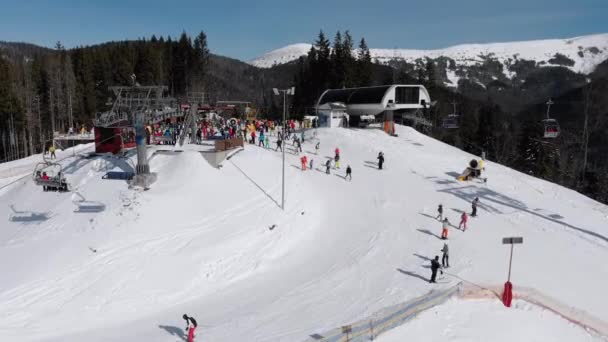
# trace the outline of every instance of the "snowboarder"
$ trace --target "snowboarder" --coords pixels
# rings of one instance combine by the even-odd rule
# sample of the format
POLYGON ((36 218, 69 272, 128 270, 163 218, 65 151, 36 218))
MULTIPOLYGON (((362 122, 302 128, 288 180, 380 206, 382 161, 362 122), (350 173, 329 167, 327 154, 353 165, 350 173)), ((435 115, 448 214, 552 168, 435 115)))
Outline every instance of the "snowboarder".
POLYGON ((379 152, 377 159, 378 159, 378 169, 381 170, 382 170, 382 168, 384 161, 384 157, 383 152, 379 152))
POLYGON ((442 256, 442 264, 443 268, 449 268, 449 248, 447 243, 444 243, 444 245, 442 249, 441 248, 442 256))
POLYGON ((429 283, 436 283, 437 270, 438 271, 439 269, 442 275, 444 271, 440 270, 441 266, 438 260, 439 260, 439 256, 434 256, 436 257, 432 260, 431 261, 431 269, 432 273, 431 278, 429 281, 429 283))
POLYGON ((441 239, 446 240, 448 236, 448 230, 450 223, 447 217, 442 221, 442 230, 441 239))
POLYGON ((477 196, 472 202, 472 211, 471 215, 472 217, 476 217, 477 215, 477 207, 479 200, 479 199, 477 196))
POLYGON ((347 165, 345 180, 348 176, 349 181, 352 180, 352 170, 350 165, 347 165))
POLYGON ((277 147, 276 147, 275 151, 278 151, 280 149, 283 153, 282 140, 280 136, 279 136, 277 141, 276 142, 277 147))
POLYGON ((336 154, 335 157, 335 166, 338 170, 340 167, 340 158, 339 154, 336 154))
POLYGON ((440 222, 443 218, 443 208, 442 204, 439 204, 438 209, 437 207, 438 216, 437 214, 436 219, 438 219, 440 222))
POLYGON ((301 165, 302 171, 306 171, 307 163, 307 158, 306 156, 302 156, 301 159, 301 165))
POLYGON ((459 225, 459 229, 461 229, 461 226, 463 231, 466 231, 467 227, 468 215, 467 216, 466 212, 462 212, 460 224, 459 225))
POLYGON ((192 317, 188 317, 187 314, 183 314, 183 319, 187 321, 186 322, 187 325, 185 329, 188 333, 188 337, 187 342, 192 342, 194 341, 194 337, 195 331, 197 327, 197 323, 195 319, 192 317))
POLYGON ((326 174, 330 174, 331 163, 331 159, 328 159, 325 164, 326 168, 326 174))
POLYGON ((318 155, 320 147, 320 142, 317 142, 316 146, 315 144, 315 154, 318 155))

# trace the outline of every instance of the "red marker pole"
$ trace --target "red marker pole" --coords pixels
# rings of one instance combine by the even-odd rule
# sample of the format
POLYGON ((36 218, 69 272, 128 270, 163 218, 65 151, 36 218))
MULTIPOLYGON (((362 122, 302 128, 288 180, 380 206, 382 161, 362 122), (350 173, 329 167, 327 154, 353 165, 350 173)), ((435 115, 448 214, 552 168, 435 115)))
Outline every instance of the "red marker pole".
POLYGON ((509 238, 503 238, 503 244, 511 244, 510 259, 509 264, 508 279, 504 286, 503 296, 502 297, 503 303, 506 307, 510 307, 511 305, 513 295, 512 292, 512 284, 510 281, 511 272, 512 264, 513 250, 514 244, 523 244, 523 237, 511 237, 509 238))

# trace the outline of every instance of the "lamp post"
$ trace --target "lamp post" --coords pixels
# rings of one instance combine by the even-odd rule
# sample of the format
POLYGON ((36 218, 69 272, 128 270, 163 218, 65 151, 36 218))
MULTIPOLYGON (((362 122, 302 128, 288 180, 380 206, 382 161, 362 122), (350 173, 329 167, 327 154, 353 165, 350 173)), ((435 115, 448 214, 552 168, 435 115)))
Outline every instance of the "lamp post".
POLYGON ((285 131, 286 127, 286 95, 295 95, 295 86, 287 89, 283 89, 273 88, 273 94, 279 96, 282 92, 283 96, 283 123, 282 138, 281 136, 282 142, 282 194, 281 209, 284 210, 285 208, 284 204, 285 200, 285 141, 283 141, 285 131))

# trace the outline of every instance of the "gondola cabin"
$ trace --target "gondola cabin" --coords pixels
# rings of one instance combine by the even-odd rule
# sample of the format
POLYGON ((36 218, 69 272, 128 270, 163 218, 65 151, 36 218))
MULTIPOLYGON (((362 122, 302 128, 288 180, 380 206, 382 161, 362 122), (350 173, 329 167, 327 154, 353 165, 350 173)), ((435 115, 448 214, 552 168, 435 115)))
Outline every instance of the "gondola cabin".
POLYGON ((558 122, 554 119, 546 119, 542 121, 544 129, 544 133, 543 137, 546 138, 556 138, 559 136, 560 132, 560 127, 558 122))
POLYGON ((454 114, 451 114, 444 118, 442 122, 442 127, 445 129, 457 129, 459 128, 458 115, 454 114))

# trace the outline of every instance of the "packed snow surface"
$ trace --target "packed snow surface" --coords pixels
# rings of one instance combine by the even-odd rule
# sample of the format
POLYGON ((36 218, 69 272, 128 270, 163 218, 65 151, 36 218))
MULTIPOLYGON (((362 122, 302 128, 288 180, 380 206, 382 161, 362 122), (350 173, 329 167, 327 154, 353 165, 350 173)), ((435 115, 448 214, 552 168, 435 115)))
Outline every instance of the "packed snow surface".
MULTIPOLYGON (((456 177, 474 156, 421 134, 408 127, 397 126, 398 137, 391 137, 379 130, 319 129, 317 141, 309 131, 302 152, 314 160, 314 170, 303 171, 290 143, 286 157, 286 208, 281 211, 281 153, 250 145, 215 170, 199 153, 189 150, 179 153, 152 153, 161 146, 151 148, 150 168, 159 178, 147 192, 130 189, 124 181, 101 179, 109 171, 131 171, 137 161, 132 153, 125 158, 62 156, 63 170, 72 188, 90 201, 103 202, 105 211, 94 213, 77 213, 70 193, 44 192, 28 177, 0 188, 0 341, 128 341, 175 342, 185 336, 182 314, 187 313, 199 321, 198 341, 302 341, 313 335, 367 317, 378 310, 461 282, 498 286, 506 280, 509 248, 500 244, 503 236, 524 236, 524 244, 515 248, 512 277, 515 286, 528 286, 604 321, 608 319, 605 291, 608 277, 608 207, 568 189, 523 174, 490 162, 485 164, 488 183, 457 183, 456 177), (450 230, 451 273, 439 284, 429 285, 428 258, 441 254, 440 223, 435 218, 437 205, 441 202, 450 221, 457 226, 460 214, 477 195, 480 199, 479 217, 470 219, 468 231, 450 230), (342 168, 327 175, 320 165, 340 147, 342 168), (380 171, 375 164, 379 150, 386 155, 385 169, 380 171), (344 179, 344 170, 350 164, 353 170, 352 182, 344 179), (312 152, 318 140, 321 148, 319 156, 312 152)), ((32 173, 36 159, 0 164, 0 174, 12 178, 32 173)), ((546 340, 572 341, 567 336, 560 337, 548 332, 546 340)), ((461 314, 458 304, 445 309, 453 315, 461 314)), ((562 321, 551 321, 558 329, 562 321)))
POLYGON ((421 341, 454 341, 483 342, 487 341, 500 342, 525 341, 604 341, 599 337, 594 336, 577 326, 548 311, 522 301, 514 301, 512 307, 508 309, 500 306, 495 302, 483 301, 465 301, 453 299, 442 305, 432 308, 405 324, 381 335, 374 341, 379 342, 401 342, 409 340, 421 341))
MULTIPOLYGON (((464 44, 436 50, 394 49, 370 49, 370 53, 373 60, 382 63, 395 59, 399 59, 414 64, 418 59, 446 57, 454 60, 456 66, 469 66, 481 63, 488 58, 492 58, 506 65, 513 63, 517 60, 532 60, 547 66, 552 65, 550 61, 558 54, 565 56, 574 62, 574 65, 568 67, 575 72, 588 73, 592 72, 596 66, 608 58, 608 33, 577 37, 568 39, 553 39, 498 43, 476 44, 464 44)), ((301 56, 306 56, 312 45, 304 43, 299 43, 280 48, 269 52, 248 62, 252 65, 263 68, 268 68, 274 65, 287 63, 296 60, 301 56)), ((509 76, 508 69, 505 74, 509 76)))

